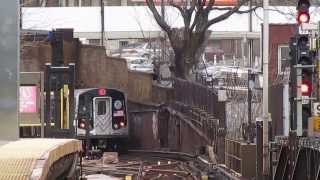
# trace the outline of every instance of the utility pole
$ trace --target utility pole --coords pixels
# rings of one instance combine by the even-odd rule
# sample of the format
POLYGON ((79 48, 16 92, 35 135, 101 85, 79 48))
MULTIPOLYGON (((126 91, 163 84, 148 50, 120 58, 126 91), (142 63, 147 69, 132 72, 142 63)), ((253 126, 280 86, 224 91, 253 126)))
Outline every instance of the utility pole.
POLYGON ((269 50, 269 0, 263 0, 263 15, 264 13, 263 20, 263 179, 265 180, 269 180, 269 128, 269 124, 268 126, 269 121, 268 98, 268 87, 269 89, 268 74, 269 50))
MULTIPOLYGON (((317 57, 318 59, 317 64, 318 62, 317 66, 318 70, 317 68, 318 75, 317 77, 319 83, 320 80, 320 20, 318 23, 318 30, 317 41, 316 46, 318 53, 318 57, 317 57)), ((320 82, 319 84, 318 82, 317 89, 318 87, 317 92, 317 101, 319 101, 320 99, 320 82)))
POLYGON ((187 0, 187 7, 190 7, 191 6, 191 2, 190 1, 192 0, 187 0))
POLYGON ((104 1, 102 0, 100 0, 101 14, 101 45, 104 46, 104 39, 105 39, 104 35, 105 31, 104 16, 104 1))
MULTIPOLYGON (((248 83, 248 94, 247 98, 248 108, 248 128, 249 126, 248 140, 250 143, 253 142, 252 133, 253 135, 252 128, 252 87, 252 78, 251 71, 252 65, 253 45, 253 40, 251 39, 247 39, 248 45, 248 68, 248 79, 247 77, 248 83)), ((250 11, 249 14, 249 25, 248 30, 249 28, 249 33, 252 32, 252 11, 250 11)), ((249 3, 249 9, 252 9, 252 0, 250 0, 249 3)))

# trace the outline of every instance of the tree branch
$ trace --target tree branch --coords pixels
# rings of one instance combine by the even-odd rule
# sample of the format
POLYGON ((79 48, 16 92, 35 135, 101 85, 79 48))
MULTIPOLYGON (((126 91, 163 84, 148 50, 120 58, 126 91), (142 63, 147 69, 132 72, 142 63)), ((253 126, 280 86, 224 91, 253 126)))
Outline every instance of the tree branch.
MULTIPOLYGON (((208 15, 209 11, 206 9, 208 8, 204 9, 204 7, 206 4, 206 0, 197 0, 199 1, 195 2, 197 8, 195 12, 196 12, 195 17, 192 24, 190 28, 191 31, 189 32, 192 32, 199 22, 199 20, 200 16, 201 16, 207 13, 208 15)), ((210 5, 210 3, 214 3, 215 0, 210 0, 209 3, 210 5)))
POLYGON ((181 15, 183 18, 185 27, 189 27, 191 17, 190 17, 188 12, 187 9, 183 9, 182 6, 180 6, 174 3, 175 2, 170 2, 170 6, 177 8, 181 14, 181 15))
POLYGON ((178 9, 184 18, 184 11, 182 7, 183 6, 180 6, 174 3, 175 2, 170 2, 170 5, 178 9))
MULTIPOLYGON (((146 0, 147 5, 151 11, 155 19, 160 27, 169 34, 171 33, 171 28, 166 22, 164 18, 162 18, 162 17, 159 13, 156 8, 153 0, 146 0)), ((160 7, 163 8, 165 7, 160 7)))
POLYGON ((215 0, 210 0, 206 8, 206 11, 210 11, 215 3, 215 0))
POLYGON ((230 9, 225 13, 208 21, 207 25, 206 26, 203 30, 206 30, 207 29, 212 25, 219 22, 224 20, 231 16, 231 15, 235 13, 240 12, 239 10, 241 6, 248 2, 250 0, 243 0, 239 2, 238 5, 237 5, 230 9))
POLYGON ((197 12, 196 10, 196 14, 192 24, 190 28, 191 32, 193 31, 196 25, 198 20, 201 13, 199 9, 197 12))

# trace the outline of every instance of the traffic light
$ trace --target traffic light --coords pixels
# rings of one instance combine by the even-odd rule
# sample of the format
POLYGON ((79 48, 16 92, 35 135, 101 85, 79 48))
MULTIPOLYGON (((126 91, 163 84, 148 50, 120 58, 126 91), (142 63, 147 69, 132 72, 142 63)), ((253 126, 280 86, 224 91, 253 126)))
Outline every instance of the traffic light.
POLYGON ((298 24, 304 23, 308 23, 310 19, 309 9, 310 5, 310 4, 309 0, 299 0, 297 5, 297 9, 298 13, 297 14, 297 20, 298 24))

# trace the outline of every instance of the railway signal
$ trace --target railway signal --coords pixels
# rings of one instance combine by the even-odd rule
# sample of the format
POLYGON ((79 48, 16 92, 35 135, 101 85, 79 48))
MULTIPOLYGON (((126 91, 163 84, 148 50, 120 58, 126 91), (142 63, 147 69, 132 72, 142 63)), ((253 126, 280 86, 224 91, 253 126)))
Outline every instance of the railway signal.
POLYGON ((314 59, 310 50, 309 34, 305 34, 307 35, 298 35, 297 38, 297 63, 299 66, 297 70, 297 85, 299 89, 297 94, 298 98, 301 97, 301 105, 296 107, 298 107, 298 111, 302 112, 301 113, 301 118, 298 118, 298 126, 300 130, 298 135, 302 135, 302 129, 307 129, 308 127, 308 119, 312 116, 311 103, 312 94, 313 88, 313 79, 314 63, 314 59), (299 122, 300 119, 300 124, 299 122))
POLYGON ((299 34, 292 38, 291 37, 290 45, 291 67, 291 95, 292 99, 291 104, 292 114, 291 129, 297 130, 297 136, 302 136, 303 132, 303 129, 307 129, 308 125, 308 119, 312 116, 311 103, 314 86, 313 84, 313 80, 315 63, 314 59, 313 54, 310 50, 310 34, 299 34))
POLYGON ((314 63, 313 58, 311 55, 310 50, 309 35, 298 35, 297 40, 297 64, 301 65, 301 86, 300 84, 301 95, 304 96, 310 97, 313 89, 312 81, 313 67, 314 63))
POLYGON ((310 4, 309 0, 299 0, 297 5, 297 9, 298 13, 297 14, 297 18, 298 24, 307 23, 309 22, 310 18, 309 10, 310 4))

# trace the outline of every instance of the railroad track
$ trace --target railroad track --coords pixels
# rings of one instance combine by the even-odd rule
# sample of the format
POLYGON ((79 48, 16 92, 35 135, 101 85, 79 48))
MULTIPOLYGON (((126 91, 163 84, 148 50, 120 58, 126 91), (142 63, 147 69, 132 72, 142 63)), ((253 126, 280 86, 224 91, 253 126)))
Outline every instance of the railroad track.
POLYGON ((177 152, 154 151, 134 150, 129 150, 128 154, 119 157, 119 163, 113 164, 103 165, 101 160, 85 160, 82 164, 83 174, 87 175, 94 174, 105 174, 110 176, 122 178, 126 177, 132 177, 132 179, 143 180, 153 180, 160 179, 173 180, 178 179, 193 180, 202 179, 204 174, 204 169, 199 166, 199 161, 202 161, 198 157, 190 154, 177 152))

